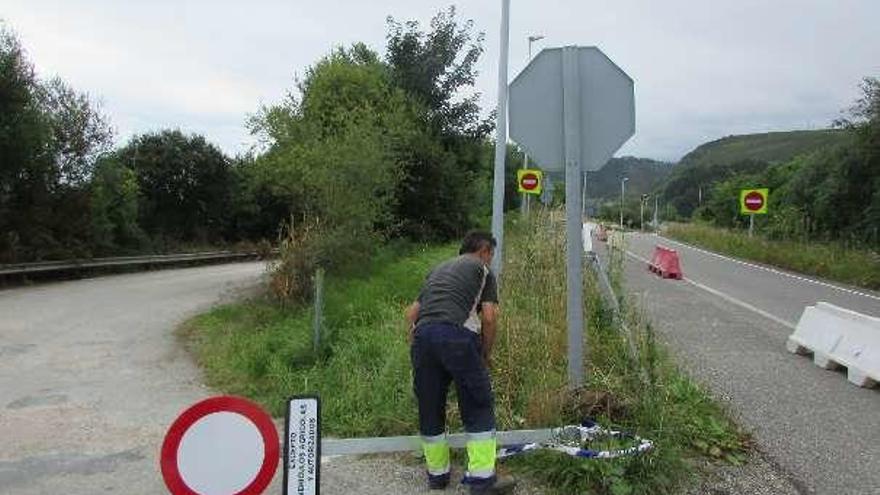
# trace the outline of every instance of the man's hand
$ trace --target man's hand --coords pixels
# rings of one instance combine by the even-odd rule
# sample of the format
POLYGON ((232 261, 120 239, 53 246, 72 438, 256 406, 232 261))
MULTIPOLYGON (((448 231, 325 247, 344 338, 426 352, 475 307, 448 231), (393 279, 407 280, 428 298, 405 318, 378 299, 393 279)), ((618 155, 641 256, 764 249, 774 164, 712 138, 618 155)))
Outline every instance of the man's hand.
POLYGON ((498 306, 493 303, 483 303, 480 311, 481 325, 482 353, 483 361, 487 368, 491 368, 491 357, 495 341, 496 333, 498 306))
POLYGON ((412 343, 414 334, 415 326, 415 322, 417 321, 420 308, 420 304, 417 300, 409 306, 405 311, 405 317, 407 324, 408 328, 407 333, 407 339, 410 344, 412 343))

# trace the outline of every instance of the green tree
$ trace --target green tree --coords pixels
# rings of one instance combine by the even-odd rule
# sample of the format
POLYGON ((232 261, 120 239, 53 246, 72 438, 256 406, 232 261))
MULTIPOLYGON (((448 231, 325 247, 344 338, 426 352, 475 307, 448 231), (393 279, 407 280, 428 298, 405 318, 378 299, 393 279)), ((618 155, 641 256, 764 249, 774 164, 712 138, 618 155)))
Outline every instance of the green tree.
POLYGON ((405 174, 397 193, 396 216, 405 235, 418 239, 444 239, 459 235, 474 223, 480 203, 481 178, 485 178, 487 165, 483 144, 492 127, 491 119, 481 119, 478 103, 479 94, 472 90, 477 75, 475 65, 482 53, 483 34, 474 34, 472 20, 460 24, 453 7, 433 17, 428 31, 423 31, 417 21, 401 23, 389 17, 386 56, 393 84, 404 90, 417 105, 419 116, 415 123, 418 133, 412 136, 401 157, 405 174))
POLYGON ((90 255, 88 193, 86 184, 98 153, 107 149, 112 137, 111 130, 95 104, 85 95, 77 92, 58 79, 43 82, 38 79, 19 42, 12 32, 0 25, 0 260, 32 260, 90 255))
POLYGON ((169 248, 180 242, 218 242, 224 239, 230 223, 233 185, 234 176, 231 172, 229 159, 215 146, 209 143, 201 135, 186 135, 178 130, 165 130, 160 132, 142 135, 135 138, 117 153, 120 162, 133 170, 137 178, 140 197, 138 209, 140 227, 163 248, 169 248))
POLYGON ((349 49, 338 49, 311 67, 298 85, 300 97, 290 96, 281 104, 264 108, 252 121, 253 130, 263 137, 268 149, 256 162, 257 175, 276 197, 286 198, 296 221, 304 217, 317 222, 323 230, 316 248, 318 262, 331 269, 346 269, 356 265, 372 252, 375 243, 396 230, 392 214, 401 173, 400 161, 413 137, 412 124, 416 115, 409 100, 403 92, 392 85, 385 65, 365 45, 357 44, 349 49))
POLYGON ((125 166, 115 156, 99 160, 94 171, 90 194, 92 236, 95 252, 104 255, 114 254, 120 251, 137 252, 145 242, 144 235, 138 224, 138 210, 139 190, 136 173, 125 166))

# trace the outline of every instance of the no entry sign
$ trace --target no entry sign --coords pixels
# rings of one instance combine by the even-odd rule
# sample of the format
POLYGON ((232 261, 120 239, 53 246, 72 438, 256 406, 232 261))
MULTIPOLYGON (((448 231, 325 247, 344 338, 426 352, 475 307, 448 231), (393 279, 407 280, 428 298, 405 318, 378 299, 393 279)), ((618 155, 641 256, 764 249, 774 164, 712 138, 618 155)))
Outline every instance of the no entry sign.
POLYGON ((220 396, 204 400, 188 408, 173 422, 166 435, 161 451, 160 465, 165 484, 173 495, 257 495, 262 493, 272 480, 279 462, 279 438, 271 417, 257 405, 245 399, 231 396, 220 396))
POLYGON ((741 191, 740 200, 741 214, 767 214, 767 201, 769 190, 765 188, 766 189, 746 189, 741 191))
POLYGON ((529 169, 519 169, 517 173, 518 192, 527 194, 540 195, 542 192, 542 184, 543 174, 541 170, 529 169))

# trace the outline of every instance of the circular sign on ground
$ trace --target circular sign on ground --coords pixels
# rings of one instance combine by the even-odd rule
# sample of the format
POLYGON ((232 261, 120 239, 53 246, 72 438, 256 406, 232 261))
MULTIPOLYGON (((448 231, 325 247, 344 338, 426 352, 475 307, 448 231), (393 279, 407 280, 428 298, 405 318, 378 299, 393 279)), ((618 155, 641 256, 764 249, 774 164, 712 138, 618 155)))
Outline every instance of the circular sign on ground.
POLYGON ((746 214, 767 214, 767 203, 768 189, 748 189, 741 191, 740 198, 741 213, 746 214))
POLYGON ((270 416, 257 405, 243 398, 228 396, 221 396, 203 400, 184 411, 173 423, 166 434, 161 450, 160 467, 167 487, 173 495, 256 495, 262 493, 270 483, 278 466, 280 444, 277 432, 270 416))
POLYGON ((518 190, 520 193, 533 194, 541 194, 542 186, 542 173, 540 170, 524 169, 519 169, 517 173, 518 190))

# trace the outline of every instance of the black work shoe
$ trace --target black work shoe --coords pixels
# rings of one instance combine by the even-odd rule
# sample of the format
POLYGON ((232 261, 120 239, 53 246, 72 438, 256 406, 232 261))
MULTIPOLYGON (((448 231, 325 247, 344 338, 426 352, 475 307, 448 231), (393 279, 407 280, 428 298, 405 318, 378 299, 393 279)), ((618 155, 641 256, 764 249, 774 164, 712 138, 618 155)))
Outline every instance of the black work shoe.
POLYGON ((428 485, 430 490, 442 490, 446 489, 449 485, 450 481, 450 472, 442 475, 428 475, 428 485))
POLYGON ((495 495, 510 494, 517 484, 517 480, 512 477, 498 475, 491 484, 484 485, 470 484, 470 495, 495 495))

